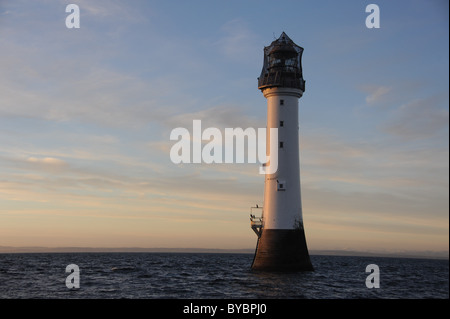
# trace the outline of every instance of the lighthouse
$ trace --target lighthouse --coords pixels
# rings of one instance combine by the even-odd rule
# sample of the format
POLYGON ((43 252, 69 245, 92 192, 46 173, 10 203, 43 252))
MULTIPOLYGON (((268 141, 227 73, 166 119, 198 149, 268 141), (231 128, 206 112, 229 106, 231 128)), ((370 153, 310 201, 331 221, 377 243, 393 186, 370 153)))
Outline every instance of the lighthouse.
MULTIPOLYGON (((305 82, 303 78, 301 62, 303 48, 297 45, 283 32, 280 37, 264 48, 264 63, 261 74, 258 80, 258 86, 267 100, 267 129, 276 128, 278 132, 278 170, 265 175, 264 196, 264 204, 262 208, 257 206, 252 208, 250 219, 252 228, 258 236, 257 245, 251 269, 257 270, 278 271, 308 271, 313 270, 307 247, 302 215, 299 160, 299 131, 298 102, 305 90, 305 82), (255 217, 254 210, 259 210, 261 215, 255 217)), ((270 144, 270 137, 267 133, 266 144, 270 150, 274 149, 270 144)))

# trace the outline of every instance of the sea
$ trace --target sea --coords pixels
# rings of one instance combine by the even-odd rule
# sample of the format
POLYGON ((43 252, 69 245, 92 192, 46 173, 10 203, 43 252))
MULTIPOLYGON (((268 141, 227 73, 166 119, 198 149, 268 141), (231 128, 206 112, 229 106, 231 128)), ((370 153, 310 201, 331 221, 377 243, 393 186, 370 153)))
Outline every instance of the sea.
POLYGON ((449 299, 449 260, 434 259, 311 255, 314 271, 293 273, 269 272, 254 271, 250 269, 254 254, 236 253, 110 253, 0 253, 0 299, 177 299, 190 300, 223 299, 230 300, 301 299, 449 299))

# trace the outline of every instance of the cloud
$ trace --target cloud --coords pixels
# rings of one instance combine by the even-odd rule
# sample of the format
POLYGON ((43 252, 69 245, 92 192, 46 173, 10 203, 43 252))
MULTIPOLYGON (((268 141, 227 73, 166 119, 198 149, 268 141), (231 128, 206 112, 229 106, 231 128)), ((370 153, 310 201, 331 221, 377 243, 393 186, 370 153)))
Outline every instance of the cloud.
POLYGON ((390 137, 384 138, 379 136, 361 141, 360 139, 345 139, 332 131, 328 133, 305 130, 301 136, 300 149, 302 176, 302 182, 306 187, 314 189, 334 189, 344 192, 384 192, 388 191, 399 198, 427 198, 428 203, 441 202, 448 190, 448 150, 448 146, 437 143, 416 144, 412 141, 399 140, 395 141, 390 137))
POLYGON ((216 105, 201 110, 188 113, 176 114, 168 117, 163 121, 167 126, 172 128, 179 127, 184 127, 191 130, 193 120, 202 120, 202 130, 208 127, 225 128, 234 128, 238 127, 245 128, 251 127, 256 128, 261 127, 265 127, 265 119, 254 116, 245 115, 241 107, 230 105, 216 105))
POLYGON ((366 103, 369 105, 373 105, 381 103, 386 101, 388 94, 392 92, 392 87, 383 86, 371 85, 364 85, 360 87, 360 89, 367 94, 366 99, 366 103))
POLYGON ((7 157, 1 156, 0 160, 3 165, 3 168, 8 167, 13 171, 17 170, 24 170, 37 173, 38 174, 32 174, 33 179, 40 174, 44 173, 45 174, 60 174, 64 171, 67 171, 70 167, 69 163, 61 159, 53 157, 41 157, 31 156, 25 159, 21 158, 7 157))
MULTIPOLYGON (((40 197, 36 195, 30 195, 33 191, 37 194, 47 193, 51 197, 64 195, 68 200, 72 201, 79 196, 85 196, 99 199, 108 198, 115 193, 115 200, 140 197, 144 196, 166 198, 193 199, 203 202, 216 202, 229 198, 242 199, 254 196, 261 190, 254 188, 251 179, 240 177, 241 172, 235 169, 231 175, 228 171, 214 173, 215 168, 211 165, 186 165, 182 168, 172 163, 165 166, 159 172, 152 169, 153 165, 147 159, 125 158, 118 161, 108 159, 108 154, 102 154, 101 166, 87 156, 90 161, 77 161, 70 157, 67 161, 54 157, 46 157, 30 156, 26 158, 0 156, 1 172, 4 180, 15 188, 16 198, 21 191, 28 194, 21 199, 40 197)), ((256 168, 252 178, 259 178, 256 168)))
POLYGON ((61 167, 62 166, 66 166, 67 163, 66 163, 62 160, 55 158, 48 157, 44 158, 43 158, 30 157, 26 160, 31 163, 36 163, 51 166, 57 166, 61 167))
MULTIPOLYGON (((0 106, 0 115, 43 119, 53 121, 66 121, 75 120, 103 125, 116 126, 133 126, 146 124, 153 119, 158 111, 154 106, 157 99, 166 91, 160 83, 153 85, 134 76, 125 74, 99 67, 86 67, 86 73, 79 73, 78 68, 83 62, 79 60, 78 64, 66 65, 67 74, 51 74, 44 78, 37 76, 33 84, 24 90, 23 85, 15 75, 0 78, 2 102, 0 106), (39 90, 32 87, 40 82, 40 87, 45 86, 52 87, 51 90, 39 90)), ((37 74, 42 73, 22 60, 18 72, 22 72, 24 67, 34 69, 37 74)), ((26 80, 31 81, 30 76, 26 80)))
POLYGON ((391 89, 390 87, 380 86, 382 87, 378 87, 371 92, 366 98, 366 102, 369 104, 373 104, 382 100, 385 95, 391 91, 391 89))
MULTIPOLYGON (((65 29, 64 20, 66 13, 62 9, 60 21, 40 16, 23 4, 14 9, 25 16, 24 20, 32 25, 24 25, 11 18, 6 21, 0 39, 0 70, 0 117, 16 117, 42 119, 52 121, 77 121, 105 126, 117 126, 134 127, 157 121, 166 114, 168 109, 181 107, 180 102, 189 103, 189 93, 184 93, 180 83, 187 83, 180 73, 149 74, 147 68, 159 68, 146 61, 139 62, 147 50, 152 58, 163 56, 168 65, 172 65, 173 55, 167 55, 166 46, 171 44, 173 48, 172 40, 159 36, 155 39, 156 29, 150 29, 146 35, 158 44, 156 49, 146 43, 143 47, 141 38, 130 38, 129 34, 134 34, 136 24, 122 23, 123 18, 129 16, 135 23, 141 14, 135 15, 136 8, 117 1, 79 1, 82 27, 74 32, 65 29), (107 30, 88 26, 98 20, 106 25, 107 30), (125 27, 125 32, 119 39, 109 33, 125 27), (36 24, 41 28, 46 32, 36 31, 36 24), (58 22, 62 23, 58 26, 54 26, 58 22)), ((47 13, 44 6, 43 13, 56 14, 52 11, 47 13)), ((148 22, 138 27, 148 27, 148 22)))
POLYGON ((249 28, 247 24, 244 20, 238 18, 229 21, 222 25, 221 29, 223 36, 215 43, 223 54, 227 57, 235 60, 239 60, 243 62, 250 61, 254 61, 254 57, 256 52, 260 53, 261 49, 256 42, 257 36, 249 28))
MULTIPOLYGON (((124 5, 124 3, 119 1, 113 0, 98 0, 94 1, 84 0, 77 0, 77 4, 84 13, 95 16, 97 18, 103 18, 107 17, 117 19, 122 19, 127 16, 131 20, 140 17, 139 10, 133 10, 133 7, 131 6, 124 5)), ((61 1, 65 3, 67 2, 61 1)))
MULTIPOLYGON (((433 96, 433 97, 422 99, 416 99, 400 106, 395 110, 393 111, 392 116, 388 121, 381 126, 382 130, 390 134, 410 140, 426 139, 431 138, 446 130, 448 131, 449 119, 449 113, 448 108, 444 108, 440 105, 444 104, 442 96, 433 96)), ((448 105, 448 98, 447 100, 447 107, 448 105)))
POLYGON ((377 128, 384 133, 410 141, 430 139, 448 131, 449 116, 448 105, 448 91, 437 91, 436 93, 424 95, 424 87, 416 81, 406 81, 392 86, 366 85, 360 86, 360 90, 366 93, 366 106, 357 110, 361 113, 362 109, 366 117, 370 115, 373 120, 378 121, 377 128))

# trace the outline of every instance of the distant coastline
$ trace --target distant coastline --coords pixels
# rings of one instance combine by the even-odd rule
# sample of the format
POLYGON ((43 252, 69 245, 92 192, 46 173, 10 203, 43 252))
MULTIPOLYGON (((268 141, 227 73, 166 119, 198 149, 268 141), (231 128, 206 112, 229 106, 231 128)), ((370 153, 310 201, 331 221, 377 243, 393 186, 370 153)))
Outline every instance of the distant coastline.
MULTIPOLYGON (((120 247, 116 248, 98 247, 42 247, 38 246, 24 247, 0 246, 0 253, 99 253, 103 252, 108 253, 124 253, 131 252, 168 253, 231 253, 254 254, 254 248, 242 249, 221 249, 199 248, 153 248, 131 247, 120 247)), ((348 256, 375 257, 417 258, 434 259, 449 259, 449 251, 413 251, 391 252, 362 251, 342 250, 310 250, 310 255, 325 255, 348 256)))

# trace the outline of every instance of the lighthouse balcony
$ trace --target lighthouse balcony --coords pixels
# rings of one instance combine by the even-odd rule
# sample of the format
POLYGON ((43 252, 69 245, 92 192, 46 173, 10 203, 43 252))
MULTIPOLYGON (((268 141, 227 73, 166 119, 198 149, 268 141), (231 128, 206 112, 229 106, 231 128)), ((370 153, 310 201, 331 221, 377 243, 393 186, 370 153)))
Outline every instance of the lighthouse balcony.
POLYGON ((254 212, 255 209, 260 209, 262 212, 262 207, 257 206, 251 208, 250 218, 250 222, 252 230, 255 232, 259 239, 260 235, 261 236, 263 225, 263 217, 261 216, 255 216, 253 212, 254 212))
POLYGON ((256 234, 259 238, 261 236, 263 224, 262 219, 262 217, 251 217, 251 227, 252 229, 256 234))
POLYGON ((305 81, 301 78, 300 74, 289 73, 287 74, 284 72, 270 72, 258 78, 258 88, 263 89, 269 87, 285 87, 301 89, 303 91, 305 91, 305 81))

